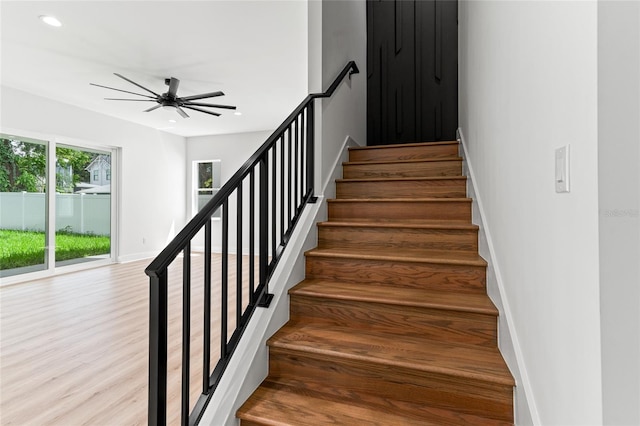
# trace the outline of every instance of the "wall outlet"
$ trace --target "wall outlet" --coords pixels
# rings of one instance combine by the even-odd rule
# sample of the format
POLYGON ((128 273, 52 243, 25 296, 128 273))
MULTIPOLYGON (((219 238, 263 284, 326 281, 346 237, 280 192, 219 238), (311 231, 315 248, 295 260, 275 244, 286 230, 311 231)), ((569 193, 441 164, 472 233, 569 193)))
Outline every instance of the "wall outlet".
POLYGON ((569 168, 570 146, 566 144, 566 146, 556 149, 555 154, 555 189, 557 193, 565 193, 570 192, 570 172, 569 168))

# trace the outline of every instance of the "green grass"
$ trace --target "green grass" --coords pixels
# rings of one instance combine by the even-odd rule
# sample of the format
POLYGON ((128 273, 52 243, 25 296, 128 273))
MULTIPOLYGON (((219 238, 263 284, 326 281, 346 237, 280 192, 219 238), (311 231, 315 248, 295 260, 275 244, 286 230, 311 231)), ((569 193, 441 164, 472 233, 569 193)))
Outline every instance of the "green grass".
MULTIPOLYGON (((0 230, 0 270, 36 265, 44 263, 45 234, 41 232, 6 230, 0 230)), ((95 255, 108 254, 110 250, 110 237, 62 232, 57 232, 56 237, 56 261, 61 261, 80 258, 95 255)))

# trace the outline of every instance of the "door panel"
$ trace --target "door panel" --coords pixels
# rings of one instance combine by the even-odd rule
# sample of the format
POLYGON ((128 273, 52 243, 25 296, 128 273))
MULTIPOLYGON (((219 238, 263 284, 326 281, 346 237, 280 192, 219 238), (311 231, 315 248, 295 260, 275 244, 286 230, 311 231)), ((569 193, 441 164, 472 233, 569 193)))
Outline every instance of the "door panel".
POLYGON ((48 221, 47 217, 49 188, 47 177, 48 142, 7 135, 0 135, 0 277, 6 277, 48 269, 48 250, 47 237, 48 221))
POLYGON ((368 141, 369 145, 455 139, 455 132, 457 128, 457 0, 368 0, 367 5, 368 57, 368 141))
POLYGON ((56 217, 55 246, 55 267, 111 258, 111 171, 112 159, 111 153, 107 152, 82 149, 78 147, 58 145, 56 149, 56 187, 55 210, 56 217))

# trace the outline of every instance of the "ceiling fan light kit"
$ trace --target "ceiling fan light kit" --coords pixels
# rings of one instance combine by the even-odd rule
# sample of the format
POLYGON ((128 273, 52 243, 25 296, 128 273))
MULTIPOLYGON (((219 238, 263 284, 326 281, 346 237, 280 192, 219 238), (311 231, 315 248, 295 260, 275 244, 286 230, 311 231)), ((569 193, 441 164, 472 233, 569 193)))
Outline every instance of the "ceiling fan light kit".
POLYGON ((175 110, 182 118, 190 118, 185 109, 187 109, 215 116, 220 116, 220 113, 202 108, 211 108, 236 110, 235 106, 206 103, 200 102, 193 102, 203 99, 224 96, 223 92, 219 91, 183 97, 178 97, 177 92, 180 80, 173 77, 163 80, 168 87, 168 91, 162 94, 157 93, 117 73, 113 74, 126 81, 151 94, 152 95, 143 94, 119 89, 92 83, 91 85, 143 97, 144 99, 120 98, 105 98, 105 100, 131 101, 144 102, 156 102, 157 104, 143 111, 148 112, 161 108, 175 110))

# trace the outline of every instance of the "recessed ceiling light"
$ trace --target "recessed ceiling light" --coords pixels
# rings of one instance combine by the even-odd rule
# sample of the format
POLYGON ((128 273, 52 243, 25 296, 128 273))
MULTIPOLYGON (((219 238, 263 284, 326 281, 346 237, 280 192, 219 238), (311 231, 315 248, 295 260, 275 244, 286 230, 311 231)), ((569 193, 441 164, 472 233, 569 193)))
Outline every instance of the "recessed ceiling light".
POLYGON ((62 24, 58 19, 53 16, 46 15, 42 15, 38 17, 40 20, 49 25, 55 27, 60 27, 63 25, 62 24))
POLYGON ((243 115, 242 114, 242 112, 238 111, 234 112, 234 115, 239 116, 243 115))
POLYGON ((177 121, 173 119, 172 119, 167 120, 171 123, 176 123, 177 121))

